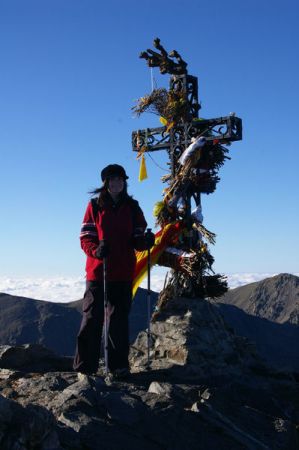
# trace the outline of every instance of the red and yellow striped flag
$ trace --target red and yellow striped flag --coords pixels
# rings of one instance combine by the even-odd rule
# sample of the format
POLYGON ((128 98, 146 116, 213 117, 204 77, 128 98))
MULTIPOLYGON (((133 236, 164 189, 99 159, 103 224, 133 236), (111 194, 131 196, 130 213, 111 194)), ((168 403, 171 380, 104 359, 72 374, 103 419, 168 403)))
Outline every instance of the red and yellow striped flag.
MULTIPOLYGON (((160 230, 155 234, 155 245, 151 248, 150 252, 151 260, 151 267, 156 264, 159 258, 167 246, 176 243, 182 228, 182 222, 174 222, 176 223, 167 224, 160 230)), ((147 259, 148 255, 148 251, 146 250, 141 252, 136 251, 137 262, 136 265, 133 283, 133 297, 135 296, 137 289, 145 277, 147 273, 147 267, 148 263, 147 259)))

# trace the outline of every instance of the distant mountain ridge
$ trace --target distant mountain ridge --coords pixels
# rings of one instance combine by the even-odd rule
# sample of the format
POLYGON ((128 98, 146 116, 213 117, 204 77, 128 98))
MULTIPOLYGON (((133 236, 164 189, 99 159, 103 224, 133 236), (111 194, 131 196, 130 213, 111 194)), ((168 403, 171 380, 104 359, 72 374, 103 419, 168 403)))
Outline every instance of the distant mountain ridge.
POLYGON ((230 290, 222 297, 217 302, 233 305, 254 316, 270 320, 270 321, 282 324, 287 322, 295 325, 299 325, 299 277, 287 273, 283 273, 261 281, 252 283, 230 290))
POLYGON ((43 345, 47 347, 61 355, 72 355, 73 351, 76 334, 80 321, 80 313, 76 309, 67 307, 67 304, 60 304, 10 295, 1 293, 0 296, 0 344, 18 345, 28 343, 35 343, 43 345))
MULTIPOLYGON (((68 303, 56 303, 16 296, 0 293, 0 345, 20 345, 30 343, 40 344, 52 350, 60 355, 70 356, 74 354, 76 342, 76 337, 79 330, 81 319, 81 309, 82 299, 80 300, 68 303)), ((132 308, 130 316, 130 340, 133 341, 141 329, 146 326, 147 320, 146 290, 140 288, 137 292, 132 308)), ((152 304, 153 308, 157 298, 156 293, 152 292, 152 304)))

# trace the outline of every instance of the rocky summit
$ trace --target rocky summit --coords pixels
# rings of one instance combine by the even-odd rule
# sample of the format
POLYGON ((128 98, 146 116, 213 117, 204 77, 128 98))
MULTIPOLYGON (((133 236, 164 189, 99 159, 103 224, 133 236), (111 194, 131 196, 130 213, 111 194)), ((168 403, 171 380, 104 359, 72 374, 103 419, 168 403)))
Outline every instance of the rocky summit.
POLYGON ((177 298, 171 299, 151 324, 152 335, 149 366, 147 359, 147 337, 145 332, 140 333, 132 347, 130 354, 132 374, 126 381, 105 380, 102 365, 96 375, 91 377, 71 371, 71 359, 59 356, 39 345, 5 346, 0 347, 0 450, 27 449, 52 450, 98 450, 164 450, 245 450, 298 450, 299 398, 299 387, 294 373, 286 373, 271 369, 257 355, 253 346, 244 338, 237 337, 224 321, 218 310, 205 300, 177 298))

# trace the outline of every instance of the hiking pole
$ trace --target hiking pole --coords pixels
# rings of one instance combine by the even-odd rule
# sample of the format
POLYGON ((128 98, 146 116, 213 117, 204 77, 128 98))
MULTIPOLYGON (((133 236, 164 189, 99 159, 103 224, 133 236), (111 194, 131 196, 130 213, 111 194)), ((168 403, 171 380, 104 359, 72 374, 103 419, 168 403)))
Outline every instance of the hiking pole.
MULTIPOLYGON (((103 259, 103 274, 104 296, 104 353, 105 371, 106 377, 108 374, 108 302, 107 281, 107 257, 106 255, 103 259)), ((105 243, 104 239, 102 242, 105 243)))
MULTIPOLYGON (((151 258, 150 251, 150 247, 148 244, 147 253, 148 251, 147 258, 147 272, 148 276, 147 291, 147 317, 148 321, 147 334, 147 370, 151 369, 150 368, 150 355, 151 333, 150 323, 151 315, 151 293, 150 284, 151 280, 150 280, 151 258)), ((148 228, 146 232, 146 236, 151 233, 151 228, 148 228)))

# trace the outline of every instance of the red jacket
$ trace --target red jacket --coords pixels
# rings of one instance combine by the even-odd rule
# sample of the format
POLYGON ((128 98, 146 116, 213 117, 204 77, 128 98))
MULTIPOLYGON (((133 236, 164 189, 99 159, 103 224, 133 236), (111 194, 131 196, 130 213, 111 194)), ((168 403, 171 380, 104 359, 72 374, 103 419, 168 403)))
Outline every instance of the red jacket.
POLYGON ((83 220, 80 237, 81 247, 87 256, 86 267, 86 279, 89 281, 103 281, 103 261, 93 256, 101 240, 105 239, 108 245, 109 251, 107 258, 107 281, 133 281, 136 259, 134 248, 133 238, 143 234, 147 225, 142 211, 137 201, 128 196, 123 199, 120 203, 115 204, 109 196, 98 210, 95 218, 91 202, 89 202, 83 220))

